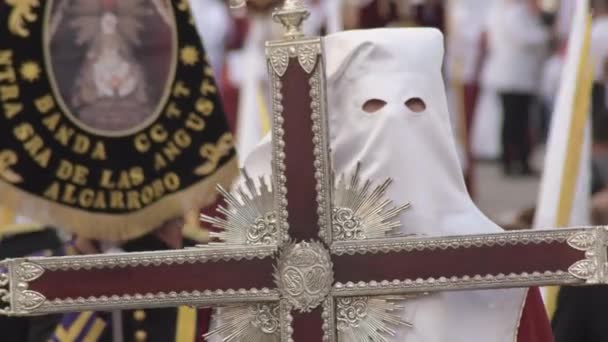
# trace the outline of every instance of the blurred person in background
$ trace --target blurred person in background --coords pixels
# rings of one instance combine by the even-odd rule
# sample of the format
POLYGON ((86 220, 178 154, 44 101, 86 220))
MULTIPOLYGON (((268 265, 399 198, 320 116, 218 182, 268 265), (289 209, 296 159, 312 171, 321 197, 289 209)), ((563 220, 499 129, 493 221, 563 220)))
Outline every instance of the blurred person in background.
POLYGON ((501 135, 503 168, 505 175, 530 175, 534 173, 530 166, 531 143, 530 128, 530 114, 539 89, 543 62, 546 56, 550 37, 550 33, 541 11, 536 2, 532 0, 497 0, 490 11, 488 26, 488 44, 489 52, 488 59, 483 72, 484 83, 492 87, 498 91, 503 109, 503 122, 501 135))
POLYGON ((550 124, 550 119, 553 112, 558 93, 567 45, 567 40, 561 40, 557 45, 550 56, 543 65, 540 94, 541 96, 541 104, 540 131, 540 140, 545 141, 547 137, 550 124))
POLYGON ((190 0, 190 5, 197 30, 204 43, 205 49, 215 74, 215 78, 219 83, 222 68, 225 60, 226 52, 226 46, 233 27, 231 18, 227 7, 223 0, 190 0))
MULTIPOLYGON (((221 76, 221 89, 225 109, 231 129, 236 138, 236 145, 239 156, 239 162, 243 163, 244 159, 270 129, 270 86, 268 77, 265 42, 278 39, 282 36, 283 32, 281 26, 272 20, 272 10, 282 3, 278 0, 248 0, 247 8, 240 11, 233 11, 232 25, 233 29, 221 76)), ((309 8, 310 16, 303 26, 304 32, 308 35, 321 35, 325 30, 328 19, 328 13, 332 7, 327 2, 338 0, 326 0, 322 2, 318 0, 304 0, 303 3, 309 8)))
POLYGON ((480 90, 480 76, 486 51, 484 35, 487 14, 492 2, 488 0, 452 0, 447 4, 446 31, 447 44, 446 49, 445 71, 448 87, 448 96, 453 128, 458 143, 459 155, 465 176, 465 181, 470 194, 475 198, 474 183, 474 173, 475 167, 472 149, 473 126, 480 90))
POLYGON ((344 0, 344 27, 347 29, 358 29, 389 27, 413 27, 417 26, 426 27, 434 27, 444 32, 445 25, 444 21, 446 8, 446 1, 438 0, 344 0))
POLYGON ((603 117, 608 116, 608 98, 607 94, 608 72, 608 0, 596 0, 593 2, 594 10, 594 14, 591 31, 591 53, 592 59, 595 64, 594 78, 594 82, 592 94, 592 105, 594 125, 597 120, 603 120, 603 117))

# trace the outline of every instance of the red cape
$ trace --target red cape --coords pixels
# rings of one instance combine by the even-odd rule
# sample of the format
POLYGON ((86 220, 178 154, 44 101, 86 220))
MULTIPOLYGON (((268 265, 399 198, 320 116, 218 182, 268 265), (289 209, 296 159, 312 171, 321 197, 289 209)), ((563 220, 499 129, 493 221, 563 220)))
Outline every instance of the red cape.
POLYGON ((529 289, 519 326, 517 342, 553 342, 553 337, 549 320, 538 287, 533 287, 529 289))

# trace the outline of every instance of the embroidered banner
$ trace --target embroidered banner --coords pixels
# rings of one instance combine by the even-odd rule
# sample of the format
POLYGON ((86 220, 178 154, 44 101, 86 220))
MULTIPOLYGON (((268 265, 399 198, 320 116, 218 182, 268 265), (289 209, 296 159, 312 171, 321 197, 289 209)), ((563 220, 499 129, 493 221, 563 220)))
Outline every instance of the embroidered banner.
POLYGON ((186 0, 46 0, 0 0, 0 204, 12 207, 26 215, 42 222, 53 224, 89 237, 105 239, 126 239, 145 233, 166 220, 214 201, 216 183, 228 183, 236 173, 233 144, 223 113, 217 89, 186 0))

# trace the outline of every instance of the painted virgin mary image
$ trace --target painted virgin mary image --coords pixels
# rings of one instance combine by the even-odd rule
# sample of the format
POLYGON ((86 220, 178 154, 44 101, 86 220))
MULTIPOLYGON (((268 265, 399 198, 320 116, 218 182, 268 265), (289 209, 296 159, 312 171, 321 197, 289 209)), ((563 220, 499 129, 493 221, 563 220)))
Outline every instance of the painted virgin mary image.
POLYGON ((162 98, 168 83, 172 55, 171 32, 173 28, 173 18, 166 0, 133 0, 127 1, 105 0, 62 0, 54 2, 50 23, 50 50, 52 66, 57 85, 67 108, 74 118, 86 127, 97 130, 114 132, 128 130, 142 124, 156 112, 158 99, 162 98))

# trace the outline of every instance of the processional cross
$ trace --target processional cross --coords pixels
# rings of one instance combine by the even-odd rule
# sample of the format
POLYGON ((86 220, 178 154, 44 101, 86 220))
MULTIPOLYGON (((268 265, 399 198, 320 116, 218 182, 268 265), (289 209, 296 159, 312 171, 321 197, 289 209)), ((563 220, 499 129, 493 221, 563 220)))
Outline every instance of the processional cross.
MULTIPOLYGON (((163 307, 182 305, 201 306, 240 305, 251 308, 240 313, 246 316, 227 319, 229 324, 218 329, 228 341, 240 341, 250 325, 281 341, 337 341, 340 328, 356 322, 357 316, 349 316, 349 305, 365 305, 377 296, 400 296, 439 291, 524 287, 536 285, 578 285, 608 283, 607 249, 608 231, 604 228, 580 228, 432 238, 408 237, 361 239, 366 231, 386 232, 395 226, 393 220, 403 208, 386 208, 391 203, 382 199, 389 182, 371 191, 368 183, 360 187, 357 174, 349 185, 343 181, 335 191, 330 168, 323 45, 320 38, 305 38, 301 32, 301 25, 309 13, 297 0, 288 0, 273 16, 287 29, 283 40, 267 43, 267 54, 272 90, 273 112, 272 191, 247 177, 245 187, 234 194, 223 192, 230 207, 220 209, 227 218, 207 220, 226 230, 218 235, 229 242, 183 250, 105 255, 9 259, 0 263, 0 313, 7 315, 34 315, 76 311, 163 307), (337 196, 342 198, 343 208, 335 205, 337 196)), ((361 333, 360 339, 379 341, 378 336, 391 330, 381 323, 361 333)))

